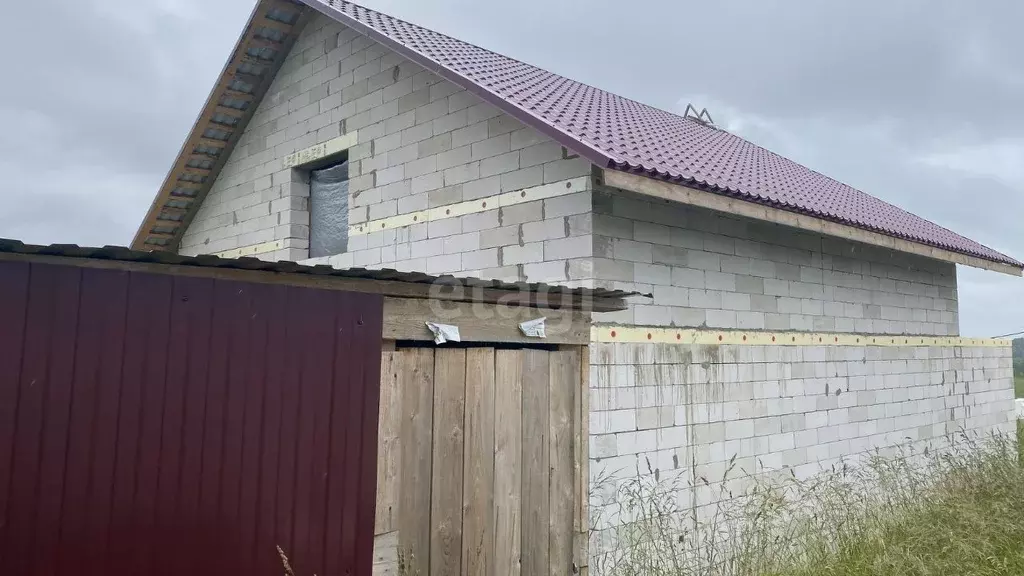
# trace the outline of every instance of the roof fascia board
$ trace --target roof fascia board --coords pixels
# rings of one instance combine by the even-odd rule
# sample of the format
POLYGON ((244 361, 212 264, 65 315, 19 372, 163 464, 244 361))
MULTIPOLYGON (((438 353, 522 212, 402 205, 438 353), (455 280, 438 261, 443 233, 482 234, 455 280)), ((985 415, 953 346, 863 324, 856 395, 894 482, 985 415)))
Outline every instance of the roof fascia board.
POLYGON ((603 183, 608 186, 641 194, 725 213, 783 225, 845 239, 939 260, 1016 276, 1024 276, 1024 269, 891 236, 802 214, 655 179, 612 169, 604 169, 602 177, 603 183))
POLYGON ((599 167, 607 167, 617 160, 595 147, 575 137, 552 125, 530 112, 512 104, 497 94, 487 89, 466 76, 440 64, 427 56, 399 42, 351 17, 340 10, 316 0, 297 0, 313 9, 381 44, 424 68, 478 96, 488 103, 582 156, 599 167))

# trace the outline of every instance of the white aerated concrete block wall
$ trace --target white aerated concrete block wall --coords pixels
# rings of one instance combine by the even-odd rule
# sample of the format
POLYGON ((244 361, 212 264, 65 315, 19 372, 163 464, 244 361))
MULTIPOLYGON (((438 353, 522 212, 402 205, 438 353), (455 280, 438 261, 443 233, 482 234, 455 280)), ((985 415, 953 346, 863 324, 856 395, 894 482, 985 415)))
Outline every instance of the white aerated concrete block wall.
POLYGON ((594 193, 594 270, 599 285, 654 293, 653 301, 639 302, 626 312, 601 316, 601 320, 640 325, 662 325, 759 330, 783 330, 932 335, 958 335, 958 316, 955 265, 772 224, 727 215, 607 188, 594 193))
POLYGON ((393 268, 437 274, 464 274, 514 280, 587 283, 593 277, 590 264, 591 164, 467 91, 321 15, 304 30, 180 245, 182 254, 211 253, 285 239, 282 249, 257 255, 262 258, 328 263, 337 267, 393 268), (350 225, 354 225, 429 209, 480 200, 481 204, 500 194, 589 178, 574 194, 563 188, 558 197, 493 209, 380 231, 351 235, 346 254, 308 260, 308 176, 300 169, 283 169, 281 161, 288 154, 351 132, 358 134, 358 144, 350 150, 350 225))
POLYGON ((680 480, 679 504, 707 511, 717 502, 718 487, 703 484, 721 479, 732 457, 736 465, 728 488, 741 495, 750 474, 790 468, 803 479, 844 459, 851 461, 875 449, 905 445, 943 447, 947 436, 963 430, 982 435, 996 431, 1010 433, 1014 430, 1011 350, 1007 347, 885 347, 713 346, 654 344, 593 344, 591 350, 590 433, 590 480, 607 479, 594 487, 589 508, 597 531, 591 543, 592 559, 615 546, 615 527, 631 517, 618 493, 622 482, 637 475, 680 480))

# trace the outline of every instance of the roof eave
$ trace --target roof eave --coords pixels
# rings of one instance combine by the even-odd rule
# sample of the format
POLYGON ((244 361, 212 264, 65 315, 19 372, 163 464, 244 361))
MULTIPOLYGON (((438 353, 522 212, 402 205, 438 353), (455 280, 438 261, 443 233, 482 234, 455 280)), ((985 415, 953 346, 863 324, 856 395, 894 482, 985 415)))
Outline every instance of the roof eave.
POLYGON ((1024 276, 1024 270, 1021 266, 987 259, 888 235, 802 213, 782 209, 742 199, 615 169, 604 169, 601 181, 608 186, 649 196, 744 217, 765 221, 890 249, 896 251, 914 254, 934 259, 1007 274, 1013 276, 1024 276))
POLYGON ((130 245, 135 250, 174 251, 188 226, 244 131, 270 86, 280 67, 308 19, 305 5, 293 0, 260 0, 254 8, 219 76, 145 216, 130 245), (249 103, 231 130, 213 166, 208 169, 204 183, 186 184, 197 190, 187 206, 181 221, 159 221, 159 216, 172 196, 171 191, 180 185, 178 178, 186 168, 196 146, 203 138, 204 132, 210 127, 225 130, 224 125, 211 122, 230 83, 236 76, 238 67, 246 57, 250 43, 262 40, 255 36, 257 29, 266 24, 286 31, 276 50, 275 58, 267 63, 259 84, 253 87, 249 103), (273 9, 292 7, 299 12, 291 25, 265 18, 273 9), (153 229, 159 223, 176 228, 172 233, 154 233, 153 229), (149 237, 164 237, 168 241, 163 245, 151 245, 145 243, 149 237))

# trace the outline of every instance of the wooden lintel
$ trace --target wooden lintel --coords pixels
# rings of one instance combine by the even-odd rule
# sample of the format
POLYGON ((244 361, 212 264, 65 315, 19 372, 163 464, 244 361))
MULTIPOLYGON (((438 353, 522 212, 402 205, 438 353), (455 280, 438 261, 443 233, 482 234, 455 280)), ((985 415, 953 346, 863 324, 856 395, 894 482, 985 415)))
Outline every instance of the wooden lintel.
POLYGON ((602 172, 605 185, 640 194, 735 215, 792 227, 813 232, 934 259, 1003 273, 1020 277, 1024 272, 1020 267, 988 260, 922 244, 843 224, 739 199, 612 169, 606 169, 602 172))
POLYGON ((427 321, 458 326, 461 342, 517 343, 524 344, 564 344, 585 345, 590 341, 589 314, 572 310, 535 309, 488 303, 451 303, 442 305, 425 299, 395 298, 386 298, 384 304, 384 320, 383 335, 384 339, 431 341, 435 337, 426 325, 427 321), (519 323, 545 317, 545 338, 525 336, 519 327, 519 323))
POLYGON ((173 238, 177 233, 177 231, 173 232, 160 232, 149 230, 146 234, 151 237, 162 238, 173 238))

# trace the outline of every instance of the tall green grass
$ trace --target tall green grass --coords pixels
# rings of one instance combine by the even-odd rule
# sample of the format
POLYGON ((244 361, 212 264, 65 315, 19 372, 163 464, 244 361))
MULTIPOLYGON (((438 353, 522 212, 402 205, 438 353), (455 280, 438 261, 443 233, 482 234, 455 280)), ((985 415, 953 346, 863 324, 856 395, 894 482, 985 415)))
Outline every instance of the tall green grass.
MULTIPOLYGON (((792 476, 754 481, 752 487, 739 497, 727 493, 728 475, 738 472, 731 468, 721 480, 721 503, 703 518, 678 504, 674 493, 680 486, 640 476, 622 486, 619 501, 634 521, 619 528, 614 550, 592 561, 593 572, 618 576, 720 576, 918 575, 922 576, 1024 574, 1024 466, 1024 449, 1011 434, 979 439, 960 434, 952 446, 942 451, 905 451, 893 456, 874 455, 857 466, 838 466, 805 481, 792 476)), ((1018 433, 1024 439, 1024 424, 1018 422, 1018 433)))
POLYGON ((1015 375, 1014 379, 1015 389, 1015 394, 1016 398, 1024 398, 1024 373, 1019 375, 1015 375))

